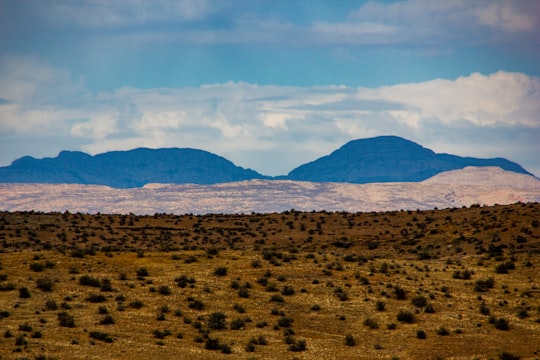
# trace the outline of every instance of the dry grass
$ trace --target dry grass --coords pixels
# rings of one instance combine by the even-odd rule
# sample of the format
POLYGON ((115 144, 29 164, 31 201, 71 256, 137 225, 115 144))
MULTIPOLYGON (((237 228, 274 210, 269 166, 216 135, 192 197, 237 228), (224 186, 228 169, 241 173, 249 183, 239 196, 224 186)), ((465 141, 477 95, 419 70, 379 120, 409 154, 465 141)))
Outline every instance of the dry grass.
POLYGON ((0 213, 0 329, 0 358, 7 358, 128 358, 132 359, 163 358, 317 359, 382 358, 454 359, 497 358, 504 352, 525 358, 540 357, 540 291, 538 287, 540 262, 540 203, 444 210, 353 214, 328 212, 236 215, 177 216, 158 214, 154 216, 21 213, 0 213), (59 312, 73 317, 74 327, 59 326, 59 312), (51 292, 38 289, 38 280, 53 280, 51 292), (476 282, 492 278, 494 287, 482 289, 476 282), (399 313, 413 315, 413 323, 398 320, 399 313), (224 317, 225 329, 215 329, 215 322, 224 317), (304 340, 305 351, 291 352, 289 341, 301 351, 304 340), (180 276, 195 280, 178 286, 180 276), (102 323, 107 314, 113 321, 110 325, 102 323), (426 339, 418 339, 418 330, 424 330, 426 339), (505 321, 510 329, 497 330, 505 321), (26 288, 31 295, 27 298, 21 288, 26 288), (138 276, 144 268, 149 276, 138 276), (204 349, 218 344, 218 350, 204 349), (197 310, 197 300, 204 305, 197 310))

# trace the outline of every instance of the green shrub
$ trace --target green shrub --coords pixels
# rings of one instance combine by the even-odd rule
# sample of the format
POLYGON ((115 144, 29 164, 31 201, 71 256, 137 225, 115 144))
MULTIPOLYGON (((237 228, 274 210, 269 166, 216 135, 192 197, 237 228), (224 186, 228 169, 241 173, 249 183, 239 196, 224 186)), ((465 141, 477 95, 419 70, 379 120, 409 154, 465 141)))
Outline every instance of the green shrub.
POLYGON ((209 315, 207 324, 208 328, 216 330, 221 330, 226 328, 226 316, 224 313, 220 312, 214 312, 209 315))
POLYGON ((426 335, 425 331, 420 329, 421 330, 417 330, 416 335, 418 339, 426 339, 427 336, 426 335))
POLYGON ((30 292, 29 291, 26 287, 20 287, 19 290, 19 298, 23 299, 24 298, 30 298, 31 296, 30 292))

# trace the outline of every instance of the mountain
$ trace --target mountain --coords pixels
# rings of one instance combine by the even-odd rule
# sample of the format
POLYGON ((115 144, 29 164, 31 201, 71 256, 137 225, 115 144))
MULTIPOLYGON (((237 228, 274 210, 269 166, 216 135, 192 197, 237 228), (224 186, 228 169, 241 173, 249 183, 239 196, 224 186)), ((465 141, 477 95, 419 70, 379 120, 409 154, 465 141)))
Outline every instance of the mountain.
POLYGON ((227 159, 205 151, 185 148, 153 149, 140 148, 128 151, 113 151, 93 156, 80 152, 63 151, 55 158, 36 159, 27 156, 14 161, 11 166, 0 168, 0 183, 53 183, 106 185, 117 188, 125 188, 140 187, 148 183, 182 183, 209 184, 238 181, 249 179, 261 179, 266 177, 254 171, 236 166, 227 159))
POLYGON ((395 136, 381 136, 374 138, 355 140, 349 142, 329 155, 320 158, 312 162, 300 166, 289 173, 286 178, 291 180, 321 182, 345 182, 358 184, 380 182, 418 182, 429 178, 441 172, 459 169, 469 166, 493 166, 514 172, 532 175, 519 165, 503 158, 483 159, 468 157, 463 157, 447 154, 438 154, 411 141, 395 136))
POLYGON ((255 180, 207 185, 183 184, 148 184, 141 188, 127 189, 116 189, 105 186, 70 184, 0 184, 0 211, 19 211, 28 210, 53 212, 112 213, 147 215, 158 213, 176 214, 239 213, 265 213, 280 212, 292 209, 303 211, 317 210, 358 212, 363 211, 387 211, 461 207, 476 204, 484 205, 540 202, 540 180, 532 176, 510 172, 495 167, 468 168, 441 173, 423 182, 379 183, 364 184, 303 182, 286 180, 255 180))
MULTIPOLYGON (((93 156, 81 152, 71 151, 64 151, 54 158, 37 159, 27 156, 14 161, 10 166, 0 168, 0 183, 53 183, 105 185, 117 188, 130 188, 143 186, 149 183, 192 184, 213 184, 258 179, 271 179, 252 170, 239 167, 223 157, 201 150, 172 148, 166 149, 155 149, 139 148, 134 150, 108 152, 93 156)), ((444 171, 460 169, 470 166, 495 166, 510 171, 531 175, 519 165, 508 160, 500 158, 490 159, 481 159, 444 154, 438 154, 411 141, 395 136, 383 136, 351 141, 329 155, 303 165, 293 170, 286 176, 275 177, 274 180, 291 180, 317 182, 370 183, 379 182, 418 182, 444 171)))

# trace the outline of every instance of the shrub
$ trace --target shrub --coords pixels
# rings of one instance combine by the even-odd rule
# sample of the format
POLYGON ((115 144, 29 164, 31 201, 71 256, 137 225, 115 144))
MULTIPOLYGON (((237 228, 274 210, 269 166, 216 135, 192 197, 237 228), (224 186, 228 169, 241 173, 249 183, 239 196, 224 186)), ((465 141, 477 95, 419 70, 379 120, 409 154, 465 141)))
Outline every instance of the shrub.
POLYGON ((92 276, 86 275, 84 275, 79 278, 79 284, 85 286, 100 287, 101 283, 100 283, 99 279, 91 277, 92 276))
POLYGON ((489 309, 485 304, 481 304, 479 309, 481 314, 485 315, 489 315, 490 314, 490 310, 489 309))
POLYGON ((75 324, 74 317, 66 312, 59 312, 57 316, 59 323, 60 326, 65 327, 71 328, 75 327, 75 324))
POLYGON ((418 339, 426 339, 427 336, 426 335, 425 331, 420 329, 419 331, 418 329, 416 335, 418 339))
POLYGON ((136 275, 139 277, 145 277, 149 276, 149 274, 148 270, 144 267, 141 268, 136 271, 136 275))
POLYGON ((90 338, 102 341, 109 343, 111 343, 115 340, 107 333, 98 331, 92 331, 88 334, 90 338))
POLYGON ((371 329, 377 329, 379 326, 376 320, 375 320, 371 318, 366 318, 363 323, 363 324, 371 329))
POLYGON ((226 276, 228 273, 228 269, 225 267, 219 267, 215 269, 213 274, 216 276, 226 276))
POLYGON ((169 287, 165 285, 163 285, 159 287, 158 292, 162 295, 170 295, 171 293, 171 291, 169 287))
POLYGON ((54 285, 54 281, 48 277, 41 277, 43 278, 38 278, 36 281, 36 285, 40 290, 45 292, 49 292, 53 291, 54 285))
POLYGON ((238 312, 240 313, 244 313, 246 312, 245 308, 240 304, 236 303, 233 305, 233 309, 238 312))
POLYGON ((438 335, 442 336, 446 336, 450 334, 450 332, 444 327, 440 327, 437 332, 438 335))
POLYGON ((505 331, 509 330, 509 323, 507 319, 501 318, 490 317, 489 322, 494 325, 496 329, 505 331))
POLYGON ((226 316, 224 313, 220 312, 214 312, 209 315, 208 322, 208 328, 216 330, 221 330, 226 328, 226 316))
POLYGON ((90 302, 93 303, 101 303, 106 301, 106 297, 104 295, 100 294, 90 294, 85 300, 90 302))
POLYGON ((53 311, 58 309, 58 306, 55 300, 51 299, 49 299, 45 302, 45 306, 46 310, 51 310, 53 311))
POLYGON ((231 330, 239 330, 245 328, 246 320, 245 318, 237 318, 231 322, 230 327, 231 330))
POLYGON ((270 300, 274 302, 282 302, 280 303, 284 302, 284 301, 283 297, 277 294, 273 294, 275 295, 272 295, 270 300))
POLYGON ((279 327, 283 327, 287 328, 291 326, 294 320, 292 318, 288 317, 280 317, 282 318, 278 319, 277 324, 279 327))
POLYGON ((30 269, 35 272, 42 272, 45 268, 45 264, 36 262, 30 264, 30 269))
POLYGON ((144 303, 140 300, 135 300, 129 303, 129 307, 137 309, 141 309, 144 305, 144 303))
POLYGON ((288 349, 289 351, 296 352, 304 351, 307 349, 306 342, 305 340, 301 339, 300 340, 296 340, 290 344, 289 343, 288 349))
POLYGON ((507 352, 503 352, 499 354, 498 357, 501 360, 520 360, 521 358, 520 356, 516 355, 507 352))
POLYGON ((23 287, 19 288, 19 298, 30 298, 31 296, 30 292, 29 291, 26 287, 23 287))
POLYGON ((401 322, 409 323, 413 323, 415 320, 413 312, 402 310, 401 309, 397 316, 397 320, 401 322))
POLYGON ((424 309, 424 312, 427 313, 434 313, 436 312, 432 304, 430 303, 428 303, 424 309))
POLYGON ((196 299, 192 299, 191 301, 190 299, 188 306, 190 309, 201 310, 204 308, 204 303, 201 301, 196 299))
POLYGON ((349 334, 345 336, 345 341, 344 339, 345 345, 350 346, 356 346, 357 344, 357 342, 355 338, 350 334, 349 334))
POLYGON ((478 292, 486 292, 490 289, 494 287, 494 280, 491 276, 490 278, 484 280, 480 279, 475 282, 475 286, 474 290, 478 292))
POLYGON ((164 331, 158 330, 153 330, 153 332, 152 333, 155 338, 160 339, 164 339, 172 334, 170 330, 162 330, 164 331))
POLYGON ((17 346, 24 346, 28 344, 28 342, 23 335, 16 337, 15 344, 17 346))
POLYGON ((421 308, 427 305, 427 299, 423 296, 415 296, 411 301, 412 304, 417 307, 421 308))
POLYGON ((393 288, 396 299, 401 300, 405 300, 406 298, 406 291, 397 285, 393 288))
POLYGON ((244 288, 242 288, 238 290, 238 296, 244 298, 249 298, 250 294, 248 289, 244 288))
POLYGON ((285 286, 282 290, 281 294, 287 296, 294 295, 295 293, 295 289, 290 286, 285 286))
POLYGON ((195 279, 192 278, 185 275, 181 275, 180 277, 175 278, 175 280, 174 280, 178 285, 180 288, 184 288, 189 284, 193 284, 195 283, 195 279))
POLYGON ((106 315, 99 323, 102 325, 106 325, 115 324, 115 322, 112 316, 110 315, 106 315))
POLYGON ((378 300, 376 303, 376 309, 377 311, 381 311, 381 312, 385 310, 385 306, 386 306, 385 302, 381 300, 378 300))
POLYGON ((31 332, 32 330, 32 326, 31 326, 27 323, 23 323, 25 324, 20 324, 18 328, 20 331, 27 332, 31 332))

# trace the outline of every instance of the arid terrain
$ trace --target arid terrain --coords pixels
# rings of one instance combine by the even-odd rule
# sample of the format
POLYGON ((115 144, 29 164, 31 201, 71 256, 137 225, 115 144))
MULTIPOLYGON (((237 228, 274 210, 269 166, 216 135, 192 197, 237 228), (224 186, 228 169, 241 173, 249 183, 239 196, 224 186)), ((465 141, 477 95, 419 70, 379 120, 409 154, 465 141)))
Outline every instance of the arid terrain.
POLYGON ((540 203, 519 203, 508 205, 464 207, 436 210, 369 212, 301 212, 293 209, 278 213, 239 215, 171 215, 158 213, 147 216, 98 214, 22 212, 0 212, 0 359, 9 359, 321 359, 533 359, 540 358, 540 203))

